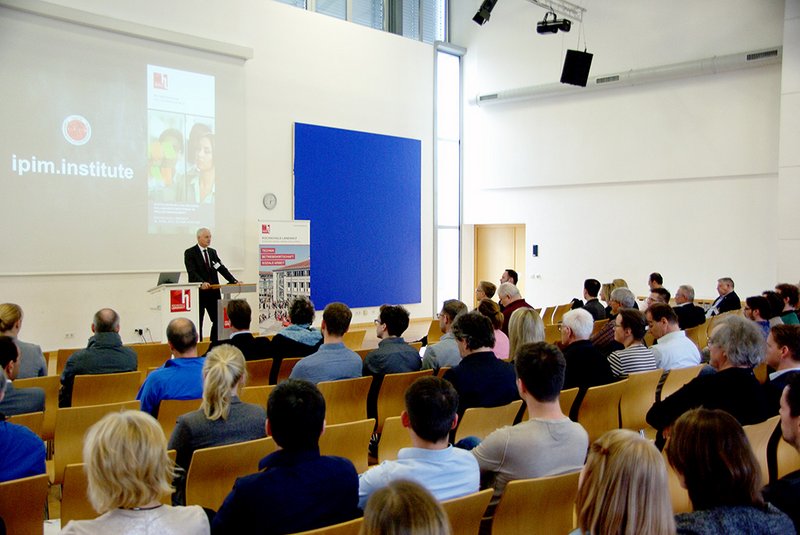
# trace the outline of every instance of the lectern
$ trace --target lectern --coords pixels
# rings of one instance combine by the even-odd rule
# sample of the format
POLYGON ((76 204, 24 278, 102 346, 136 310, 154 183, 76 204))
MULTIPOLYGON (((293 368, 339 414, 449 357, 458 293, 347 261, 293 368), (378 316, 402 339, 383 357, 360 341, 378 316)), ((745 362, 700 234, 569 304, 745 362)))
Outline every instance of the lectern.
POLYGON ((174 284, 163 284, 152 288, 148 291, 153 297, 155 303, 152 309, 157 311, 160 323, 156 325, 156 332, 159 340, 164 340, 167 325, 174 318, 185 317, 193 321, 195 325, 199 324, 199 292, 200 283, 176 283, 174 284))
POLYGON ((242 298, 241 294, 246 293, 256 292, 257 288, 255 283, 239 283, 235 284, 228 284, 212 285, 212 288, 218 288, 222 295, 221 299, 217 302, 217 336, 218 340, 224 340, 229 338, 232 331, 231 324, 227 314, 227 303, 233 299, 237 299, 242 298))

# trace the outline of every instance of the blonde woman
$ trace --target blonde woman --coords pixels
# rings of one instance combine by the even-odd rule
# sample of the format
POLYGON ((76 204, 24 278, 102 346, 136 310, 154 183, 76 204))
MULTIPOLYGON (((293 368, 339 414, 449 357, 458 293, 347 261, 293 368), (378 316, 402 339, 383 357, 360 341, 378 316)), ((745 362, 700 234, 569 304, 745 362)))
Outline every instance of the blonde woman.
POLYGON ((18 361, 19 371, 17 377, 19 379, 42 376, 46 376, 48 371, 46 362, 40 346, 35 344, 24 342, 18 339, 18 335, 22 326, 23 312, 19 305, 12 303, 4 303, 0 305, 0 335, 12 337, 19 349, 20 355, 18 361))
POLYGON ((666 466, 662 456, 652 443, 632 431, 620 429, 607 432, 592 444, 587 461, 582 472, 576 502, 578 527, 572 535, 674 535, 676 531, 667 482, 666 466))
POLYGON ((92 505, 101 516, 93 520, 71 521, 60 533, 71 535, 75 534, 202 535, 210 533, 208 518, 200 506, 172 507, 161 503, 159 498, 172 492, 170 482, 175 468, 167 455, 165 435, 153 417, 141 411, 124 411, 108 414, 88 430, 84 443, 83 458, 88 479, 88 496, 92 505))
POLYGON ((229 344, 223 344, 210 351, 206 357, 203 367, 203 398, 200 409, 180 416, 169 442, 169 449, 175 449, 177 453, 176 461, 180 471, 175 481, 176 491, 172 503, 179 505, 184 504, 185 472, 189 467, 193 453, 197 449, 252 440, 265 437, 266 408, 241 402, 238 397, 239 390, 246 383, 246 365, 243 355, 239 349, 229 344))
POLYGON ((545 340, 544 333, 544 324, 539 314, 535 309, 529 308, 522 308, 513 312, 509 322, 510 358, 513 360, 518 349, 523 345, 527 343, 542 342, 545 340))
POLYGON ((442 507, 428 491, 417 483, 405 480, 395 480, 372 494, 366 506, 360 535, 451 535, 451 527, 447 516, 442 507))

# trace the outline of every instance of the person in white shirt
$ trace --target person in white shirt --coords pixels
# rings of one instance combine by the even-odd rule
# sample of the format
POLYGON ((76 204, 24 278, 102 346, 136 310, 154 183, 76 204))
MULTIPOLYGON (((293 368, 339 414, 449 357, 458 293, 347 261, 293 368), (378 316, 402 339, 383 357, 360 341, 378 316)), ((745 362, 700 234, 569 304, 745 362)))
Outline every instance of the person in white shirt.
POLYGON ((646 317, 649 329, 658 343, 652 347, 655 357, 657 367, 666 370, 677 368, 682 368, 699 365, 701 361, 701 355, 697 346, 686 336, 685 332, 680 330, 677 316, 674 311, 669 305, 661 303, 654 303, 646 310, 646 317))

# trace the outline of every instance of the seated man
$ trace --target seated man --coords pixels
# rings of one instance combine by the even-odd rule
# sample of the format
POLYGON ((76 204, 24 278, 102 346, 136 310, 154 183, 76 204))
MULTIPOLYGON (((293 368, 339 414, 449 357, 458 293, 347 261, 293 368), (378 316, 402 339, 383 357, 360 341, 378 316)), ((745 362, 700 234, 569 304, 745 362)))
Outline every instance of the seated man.
MULTIPOLYGON (((45 473, 45 444, 40 438, 26 427, 0 420, 0 450, 3 454, 0 458, 0 482, 8 481, 37 475, 45 473)), ((0 402, 2 402, 7 387, 9 383, 4 372, 0 370, 0 402)), ((1 337, 9 339, 11 337, 1 337)))
POLYGON ((227 315, 230 321, 232 332, 229 339, 223 340, 216 340, 211 343, 209 347, 209 351, 218 346, 224 344, 229 344, 235 346, 243 353, 245 360, 258 360, 265 359, 270 357, 270 340, 265 337, 256 337, 251 333, 250 328, 252 313, 249 303, 243 299, 233 299, 228 302, 227 307, 227 315))
POLYGON ((562 318, 561 333, 561 339, 566 366, 564 389, 578 387, 585 389, 594 386, 610 383, 615 380, 608 361, 593 345, 589 339, 593 330, 594 322, 590 313, 582 309, 568 311, 562 318))
POLYGON ((615 340, 615 319, 621 308, 636 308, 636 299, 632 292, 626 287, 619 287, 611 291, 609 298, 609 321, 595 334, 590 338, 591 343, 605 356, 609 355, 613 351, 619 350, 625 347, 615 340))
POLYGON ((494 502, 498 501, 507 483, 512 480, 550 476, 577 470, 582 467, 588 446, 588 435, 581 425, 570 420, 560 409, 559 394, 563 385, 566 363, 557 347, 543 342, 524 344, 518 352, 514 364, 517 376, 516 385, 528 409, 529 419, 516 425, 504 427, 492 433, 472 451, 479 464, 485 485, 494 487, 494 502))
POLYGON ((441 367, 453 367, 458 365, 461 360, 459 349, 451 330, 453 321, 462 314, 467 312, 467 307, 462 301, 451 299, 444 302, 441 311, 438 315, 439 322, 439 326, 443 335, 437 343, 427 346, 424 355, 422 362, 422 369, 433 369, 435 375, 441 367))
POLYGON ((358 354, 346 347, 343 342, 343 336, 348 331, 353 313, 346 304, 333 302, 327 305, 324 311, 321 326, 324 342, 317 352, 304 358, 296 364, 291 373, 290 377, 296 379, 304 379, 315 384, 324 381, 331 381, 361 377, 362 369, 362 361, 358 354))
POLYGON ((666 288, 660 287, 655 288, 651 289, 650 293, 646 300, 646 307, 649 308, 652 304, 657 303, 669 304, 671 297, 670 292, 666 288))
POLYGON ((508 335, 508 326, 512 313, 521 308, 533 308, 521 295, 519 290, 516 285, 509 282, 503 282, 498 289, 498 294, 504 318, 503 324, 501 330, 504 334, 508 335))
POLYGON ((676 292, 675 299, 676 304, 673 308, 677 316, 680 329, 685 330, 702 324, 706 322, 705 312, 703 308, 694 304, 695 291, 693 287, 689 285, 681 285, 676 292))
POLYGON ((4 397, 0 403, 0 414, 7 416, 44 411, 45 401, 45 391, 40 388, 31 388, 15 389, 12 383, 17 377, 19 366, 19 350, 13 338, 8 336, 0 336, 0 367, 4 372, 7 379, 4 397))
POLYGON ((124 346, 119 334, 120 328, 119 315, 108 307, 95 312, 91 327, 93 335, 89 340, 86 349, 77 351, 68 358, 60 378, 61 384, 59 395, 59 407, 70 407, 75 376, 129 372, 137 370, 137 355, 132 349, 124 346))
POLYGON ((234 534, 255 533, 276 535, 306 531, 350 520, 360 515, 358 508, 358 476, 352 463, 344 458, 320 455, 318 443, 325 426, 325 399, 312 383, 300 380, 289 379, 276 387, 270 394, 267 407, 266 432, 273 437, 280 449, 260 460, 258 473, 238 478, 213 520, 212 531, 216 534, 234 534))
POLYGON ((289 310, 289 318, 292 323, 283 329, 273 337, 270 346, 271 355, 274 360, 270 376, 270 384, 276 384, 281 362, 284 358, 295 358, 304 357, 316 352, 323 341, 322 333, 312 326, 315 316, 314 305, 307 296, 298 296, 292 300, 289 310))
POLYGON ((797 286, 787 283, 784 283, 776 285, 775 290, 784 301, 784 307, 780 316, 784 324, 800 324, 796 311, 800 297, 800 293, 797 286))
POLYGON ((595 321, 601 320, 606 318, 605 307, 600 302, 597 297, 601 287, 601 283, 595 279, 586 279, 584 282, 583 296, 585 301, 583 308, 590 313, 595 321))
POLYGON ((685 332, 680 330, 677 316, 671 306, 661 303, 656 303, 646 309, 646 317, 650 331, 658 343, 652 347, 655 357, 657 367, 666 370, 689 367, 700 364, 701 356, 698 347, 686 336, 685 332))
POLYGON ((710 317, 730 311, 741 309, 741 303, 740 299, 734 290, 735 286, 734 281, 728 277, 718 278, 717 290, 719 295, 712 304, 706 311, 706 318, 710 317))
POLYGON ((136 398, 141 401, 141 410, 147 412, 156 417, 158 413, 158 409, 161 401, 167 399, 187 400, 201 398, 203 391, 203 379, 202 370, 206 357, 197 357, 197 351, 198 333, 193 322, 186 318, 176 318, 169 322, 166 332, 168 344, 171 350, 173 358, 166 361, 162 367, 150 373, 141 387, 136 398))
POLYGON ((771 307, 767 298, 762 296, 752 296, 745 299, 744 316, 757 324, 761 329, 765 339, 766 339, 770 332, 771 307))
POLYGON ((405 409, 401 415, 403 425, 409 429, 413 447, 400 449, 397 460, 386 461, 359 476, 359 506, 363 509, 372 493, 398 479, 409 479, 421 484, 440 501, 467 495, 478 491, 480 478, 478 464, 470 452, 454 447, 448 443, 449 434, 457 425, 458 395, 451 384, 439 377, 422 377, 414 382, 405 393, 405 409))
MULTIPOLYGON (((782 393, 780 404, 780 425, 782 438, 800 453, 800 375, 796 374, 787 384, 782 393)), ((763 491, 764 499, 780 509, 791 517, 796 529, 800 532, 800 484, 800 470, 786 475, 777 481, 770 484, 763 491)))
POLYGON ((780 400, 784 389, 794 375, 800 375, 800 325, 776 325, 771 330, 767 338, 765 357, 767 365, 776 371, 769 374, 768 381, 763 385, 769 407, 769 415, 776 415, 780 407, 780 400))
POLYGON ((651 291, 656 288, 663 288, 663 277, 659 272, 654 272, 649 275, 648 282, 648 286, 651 291))
POLYGON ((468 407, 492 407, 505 405, 519 399, 513 366, 509 363, 498 359, 491 349, 495 342, 494 330, 491 321, 479 312, 473 311, 457 317, 451 329, 457 342, 462 359, 459 365, 445 372, 444 378, 452 383, 458 393, 459 401, 458 411, 461 416, 468 407))

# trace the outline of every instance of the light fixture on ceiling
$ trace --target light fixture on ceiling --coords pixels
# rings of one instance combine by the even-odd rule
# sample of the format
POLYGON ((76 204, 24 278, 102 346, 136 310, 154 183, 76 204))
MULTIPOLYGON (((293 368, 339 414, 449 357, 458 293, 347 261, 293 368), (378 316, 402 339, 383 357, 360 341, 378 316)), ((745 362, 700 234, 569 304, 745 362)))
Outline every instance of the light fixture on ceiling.
POLYGON ((544 34, 551 33, 555 34, 559 31, 570 32, 572 22, 568 19, 558 19, 556 13, 553 11, 547 11, 543 20, 537 23, 536 31, 540 34, 544 34), (552 20, 549 18, 552 14, 552 20))
POLYGON ((484 0, 479 9, 475 15, 472 20, 481 26, 490 20, 491 13, 498 0, 484 0))

